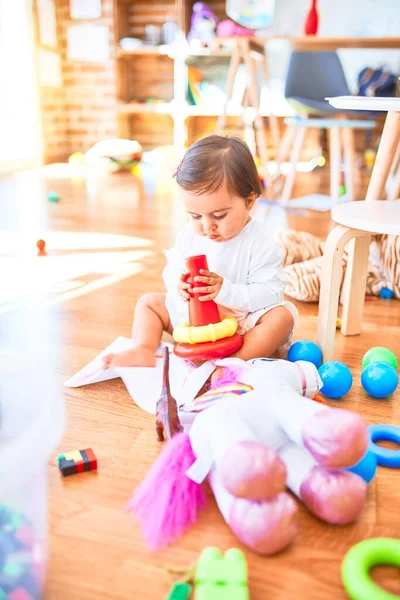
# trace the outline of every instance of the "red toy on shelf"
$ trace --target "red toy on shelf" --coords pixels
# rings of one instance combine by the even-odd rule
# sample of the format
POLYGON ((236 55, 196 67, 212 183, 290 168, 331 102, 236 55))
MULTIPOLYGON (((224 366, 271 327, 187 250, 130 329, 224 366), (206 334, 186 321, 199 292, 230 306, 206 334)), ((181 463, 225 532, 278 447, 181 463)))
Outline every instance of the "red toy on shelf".
POLYGON ((316 35, 318 30, 319 18, 317 7, 317 0, 311 0, 311 5, 305 22, 304 31, 305 35, 316 35))
MULTIPOLYGON (((221 320, 217 305, 213 300, 202 302, 199 298, 202 294, 195 294, 190 292, 189 307, 189 323, 185 323, 176 327, 173 332, 173 336, 176 342, 173 353, 182 358, 204 360, 227 357, 242 347, 243 339, 236 331, 238 326, 237 321, 234 317, 227 317, 221 320)), ((187 275, 185 280, 193 286, 197 286, 194 277, 200 274, 200 270, 209 270, 205 254, 186 258, 187 275)))

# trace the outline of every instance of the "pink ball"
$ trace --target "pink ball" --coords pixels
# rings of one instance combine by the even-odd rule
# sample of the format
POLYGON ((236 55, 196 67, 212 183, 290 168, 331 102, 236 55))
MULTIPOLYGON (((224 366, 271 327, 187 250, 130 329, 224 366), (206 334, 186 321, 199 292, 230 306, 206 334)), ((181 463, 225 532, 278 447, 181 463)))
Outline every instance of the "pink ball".
POLYGON ((237 497, 258 500, 264 500, 274 497, 285 489, 287 473, 284 463, 275 451, 265 445, 255 441, 243 441, 235 444, 225 452, 218 466, 218 470, 221 482, 228 492, 237 497))

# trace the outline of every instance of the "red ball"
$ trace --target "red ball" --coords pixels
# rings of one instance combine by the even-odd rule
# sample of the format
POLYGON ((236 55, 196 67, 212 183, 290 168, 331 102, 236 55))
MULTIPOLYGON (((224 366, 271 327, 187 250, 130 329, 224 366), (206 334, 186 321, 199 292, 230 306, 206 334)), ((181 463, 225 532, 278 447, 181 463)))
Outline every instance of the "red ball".
POLYGON ((39 239, 36 244, 37 247, 40 252, 43 252, 45 248, 46 242, 44 240, 40 239, 39 239))

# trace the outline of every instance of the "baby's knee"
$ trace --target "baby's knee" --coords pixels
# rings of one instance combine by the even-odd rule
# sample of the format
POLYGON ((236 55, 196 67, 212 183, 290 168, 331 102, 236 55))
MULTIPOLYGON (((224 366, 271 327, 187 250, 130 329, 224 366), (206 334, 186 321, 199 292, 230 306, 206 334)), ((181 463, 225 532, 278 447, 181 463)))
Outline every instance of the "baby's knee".
POLYGON ((280 312, 278 317, 284 327, 285 326, 289 329, 289 333, 293 328, 295 324, 294 316, 290 310, 284 306, 281 306, 274 309, 280 312))
POLYGON ((165 294, 157 293, 146 293, 139 298, 137 302, 136 306, 143 307, 147 307, 156 310, 165 307, 165 294))
POLYGON ((270 325, 273 323, 279 325, 290 333, 294 326, 294 317, 290 310, 283 306, 277 306, 266 313, 262 316, 259 322, 263 323, 264 322, 270 325))

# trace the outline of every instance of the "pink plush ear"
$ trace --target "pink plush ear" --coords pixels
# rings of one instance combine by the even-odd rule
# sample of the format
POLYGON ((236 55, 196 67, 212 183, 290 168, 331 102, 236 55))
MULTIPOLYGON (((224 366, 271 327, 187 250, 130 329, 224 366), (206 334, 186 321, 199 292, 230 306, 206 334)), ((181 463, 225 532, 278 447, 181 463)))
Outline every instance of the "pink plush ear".
POLYGON ((135 514, 141 523, 143 534, 149 546, 154 549, 170 544, 183 534, 185 530, 196 522, 198 511, 205 506, 205 494, 202 486, 194 482, 186 476, 186 472, 196 459, 192 449, 188 433, 179 433, 166 443, 165 448, 152 467, 144 480, 136 490, 127 508, 135 514))

